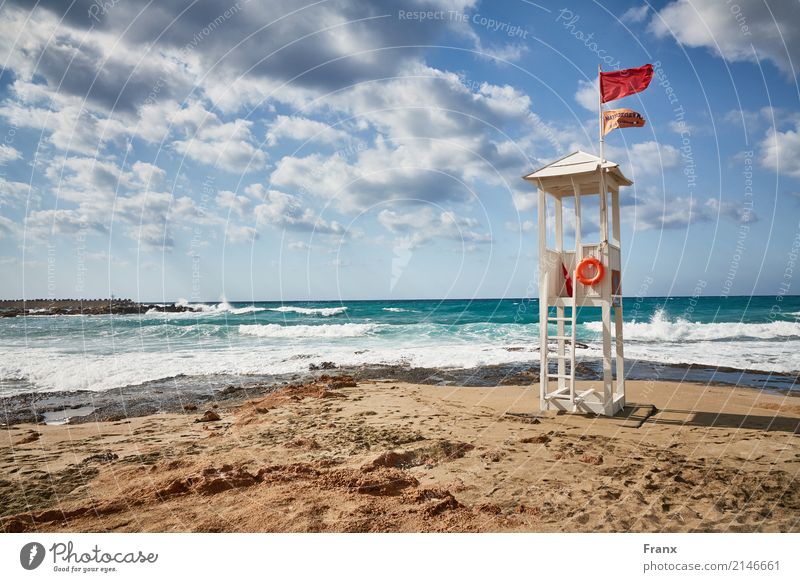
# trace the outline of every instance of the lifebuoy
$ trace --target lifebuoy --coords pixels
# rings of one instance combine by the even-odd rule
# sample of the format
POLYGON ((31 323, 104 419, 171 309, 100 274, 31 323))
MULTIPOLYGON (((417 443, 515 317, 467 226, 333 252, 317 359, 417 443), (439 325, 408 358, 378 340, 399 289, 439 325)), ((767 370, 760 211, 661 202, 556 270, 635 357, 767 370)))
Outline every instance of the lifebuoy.
POLYGON ((587 257, 579 263, 576 269, 576 279, 581 283, 588 286, 592 286, 602 281, 605 273, 605 269, 602 263, 596 257, 587 257), (585 269, 590 266, 594 267, 595 271, 595 275, 591 278, 585 274, 585 269))

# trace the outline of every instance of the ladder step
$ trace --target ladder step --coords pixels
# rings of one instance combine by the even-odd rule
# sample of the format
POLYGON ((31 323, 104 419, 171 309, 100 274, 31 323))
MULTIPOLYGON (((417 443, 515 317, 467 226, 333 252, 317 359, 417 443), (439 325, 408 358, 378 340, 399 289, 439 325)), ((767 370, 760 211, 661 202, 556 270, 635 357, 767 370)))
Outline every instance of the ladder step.
POLYGON ((571 379, 571 375, 567 374, 551 374, 547 374, 548 379, 551 378, 558 378, 571 379))
POLYGON ((572 321, 572 318, 568 317, 548 317, 548 321, 572 321))
POLYGON ((545 399, 548 400, 558 399, 567 400, 571 398, 570 394, 566 393, 551 393, 546 396, 545 399))

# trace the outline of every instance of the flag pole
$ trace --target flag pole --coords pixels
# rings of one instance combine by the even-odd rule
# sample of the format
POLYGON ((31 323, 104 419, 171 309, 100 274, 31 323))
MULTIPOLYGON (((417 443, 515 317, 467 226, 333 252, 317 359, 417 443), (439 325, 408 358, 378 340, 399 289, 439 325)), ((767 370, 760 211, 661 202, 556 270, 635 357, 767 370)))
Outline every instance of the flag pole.
POLYGON ((605 161, 604 152, 604 137, 603 130, 604 122, 603 118, 602 101, 601 75, 602 71, 601 64, 598 64, 598 107, 599 129, 599 147, 601 163, 605 161))
POLYGON ((606 192, 605 171, 604 166, 605 162, 604 147, 604 128, 602 91, 601 80, 602 68, 600 63, 598 63, 598 105, 599 127, 599 146, 600 154, 599 177, 600 197, 599 195, 600 211, 604 218, 601 222, 606 228, 601 228, 602 242, 607 244, 608 240, 608 233, 607 224, 605 217, 607 212, 606 207, 606 192))

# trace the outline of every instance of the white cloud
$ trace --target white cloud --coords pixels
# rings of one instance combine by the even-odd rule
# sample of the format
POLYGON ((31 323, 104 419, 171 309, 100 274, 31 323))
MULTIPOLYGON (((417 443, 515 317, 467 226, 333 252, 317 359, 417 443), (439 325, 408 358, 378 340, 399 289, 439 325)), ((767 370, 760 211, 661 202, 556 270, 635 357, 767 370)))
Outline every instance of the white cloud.
POLYGON ((575 99, 577 103, 586 109, 597 113, 599 104, 599 90, 597 80, 590 81, 578 80, 578 89, 575 94, 575 99))
POLYGON ((319 234, 345 235, 345 229, 337 221, 326 221, 321 218, 312 210, 304 206, 298 197, 280 191, 267 189, 262 184, 255 184, 247 187, 248 193, 261 202, 253 210, 256 220, 256 226, 263 225, 270 225, 291 230, 310 231, 319 234))
POLYGON ((242 173, 257 170, 264 166, 267 158, 266 154, 254 143, 251 131, 252 121, 237 119, 231 122, 223 122, 214 114, 207 111, 201 121, 181 116, 184 110, 176 115, 176 119, 184 122, 187 127, 194 126, 194 131, 188 131, 185 139, 172 142, 173 148, 180 153, 200 163, 219 168, 235 173, 242 173))
POLYGON ((307 251, 311 249, 311 247, 308 243, 301 241, 292 241, 287 245, 290 250, 297 251, 307 251))
POLYGON ((0 176, 0 205, 15 206, 21 205, 35 193, 29 184, 25 183, 7 180, 0 176))
POLYGON ((251 210, 253 203, 252 199, 246 196, 242 196, 230 191, 219 191, 216 197, 216 203, 219 207, 227 209, 239 216, 240 218, 244 218, 251 210))
POLYGON ((728 61, 749 61, 766 60, 771 62, 789 76, 795 77, 797 64, 800 60, 800 29, 797 25, 800 20, 800 3, 795 2, 755 0, 738 0, 734 3, 715 0, 678 0, 662 8, 650 21, 650 29, 659 37, 673 36, 679 42, 690 47, 704 47, 728 61))
POLYGON ((647 4, 640 6, 634 6, 628 9, 620 18, 623 22, 635 24, 643 22, 647 18, 649 11, 649 6, 647 4))
POLYGON ((405 213, 401 213, 386 209, 378 212, 378 220, 381 225, 407 243, 408 248, 418 247, 435 238, 459 241, 463 243, 488 243, 492 241, 491 235, 475 230, 480 225, 476 219, 460 216, 451 211, 435 211, 429 207, 424 208, 405 213))
POLYGON ((718 215, 733 222, 740 223, 752 223, 758 221, 758 215, 750 208, 742 205, 727 201, 721 201, 715 198, 706 201, 705 205, 708 213, 712 216, 718 215))
POLYGON ((532 113, 530 98, 512 87, 482 83, 469 89, 457 75, 426 67, 415 67, 406 77, 363 84, 331 97, 325 104, 357 119, 360 128, 372 128, 377 134, 373 147, 356 152, 352 159, 314 154, 303 157, 288 156, 279 161, 271 176, 272 183, 284 190, 315 196, 331 201, 344 212, 359 211, 386 200, 469 203, 475 198, 479 183, 501 187, 520 209, 529 209, 532 196, 518 177, 536 163, 528 156, 534 151, 554 152, 567 142, 564 135, 532 113))
POLYGON ((734 223, 753 223, 758 221, 758 216, 750 209, 730 201, 723 201, 713 198, 703 201, 695 197, 679 197, 659 196, 649 193, 635 201, 634 205, 623 206, 622 210, 626 217, 622 220, 633 222, 636 231, 654 229, 659 230, 682 229, 694 224, 709 222, 722 218, 734 223))
POLYGON ((0 215, 0 239, 4 238, 7 236, 12 236, 16 235, 17 227, 16 223, 10 219, 0 215))
POLYGON ((523 221, 513 222, 510 221, 505 223, 505 226, 508 231, 516 233, 528 233, 532 232, 536 227, 536 223, 531 220, 521 220, 523 221))
POLYGON ((322 122, 299 116, 278 115, 269 126, 267 132, 267 144, 274 145, 283 139, 306 142, 313 141, 321 143, 334 143, 348 139, 344 131, 332 127, 322 122))
POLYGON ((0 144, 0 165, 4 165, 21 157, 21 153, 13 147, 9 146, 5 144, 0 144))
POLYGON ((800 179, 800 123, 793 130, 781 131, 771 128, 767 132, 760 144, 762 165, 776 172, 800 179))
POLYGON ((681 158, 679 150, 671 145, 650 140, 633 144, 626 148, 606 144, 606 157, 614 162, 619 163, 628 177, 636 181, 662 176, 666 170, 674 168, 680 164, 681 158))
POLYGON ((252 242, 258 238, 258 231, 253 227, 241 225, 229 224, 225 229, 225 235, 227 240, 232 243, 239 243, 252 242))

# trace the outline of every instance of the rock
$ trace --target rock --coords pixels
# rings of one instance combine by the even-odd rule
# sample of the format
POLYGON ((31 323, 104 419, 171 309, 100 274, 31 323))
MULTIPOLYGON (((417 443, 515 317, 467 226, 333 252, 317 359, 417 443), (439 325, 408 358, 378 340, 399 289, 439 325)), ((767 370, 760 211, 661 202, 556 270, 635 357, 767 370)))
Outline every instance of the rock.
POLYGON ((222 420, 218 413, 212 410, 207 410, 200 418, 195 420, 195 422, 212 422, 222 420))
POLYGON ((481 454, 480 457, 487 461, 494 462, 498 462, 505 456, 504 452, 498 449, 491 449, 481 454))
POLYGON ((551 441, 550 437, 546 435, 538 435, 536 436, 521 438, 518 442, 526 444, 530 443, 545 444, 551 441))
POLYGON ((586 454, 580 457, 579 460, 582 462, 593 465, 601 465, 604 461, 602 455, 595 456, 586 454))
POLYGON ((187 404, 183 406, 183 410, 188 412, 189 411, 195 411, 199 408, 194 404, 187 404))
POLYGON ((30 430, 29 432, 16 442, 15 441, 14 446, 31 443, 36 441, 40 439, 41 434, 36 431, 30 430))
POLYGON ((405 468, 415 465, 415 454, 412 452, 406 452, 386 451, 373 460, 370 464, 374 467, 382 466, 382 467, 405 468))
POLYGON ((94 462, 110 462, 118 459, 119 457, 117 454, 110 451, 105 451, 105 452, 89 456, 83 459, 81 462, 83 464, 94 462))

